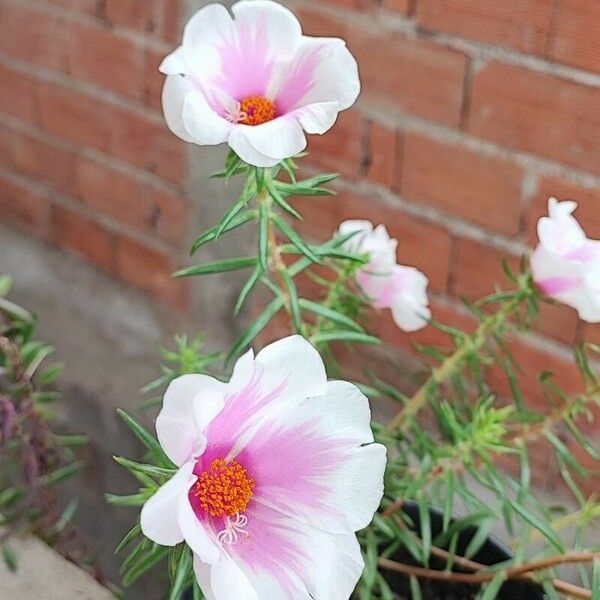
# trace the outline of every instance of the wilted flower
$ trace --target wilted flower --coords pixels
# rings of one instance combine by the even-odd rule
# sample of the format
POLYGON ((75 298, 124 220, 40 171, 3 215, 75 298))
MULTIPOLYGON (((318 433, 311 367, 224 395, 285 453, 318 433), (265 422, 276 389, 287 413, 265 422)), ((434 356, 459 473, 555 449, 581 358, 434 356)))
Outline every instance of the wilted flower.
POLYGON ((205 375, 185 375, 170 383, 156 425, 159 440, 169 458, 180 467, 176 475, 153 495, 141 510, 142 533, 158 544, 173 546, 185 540, 194 553, 194 569, 205 596, 212 600, 296 600, 300 598, 323 600, 348 600, 365 566, 355 532, 368 525, 382 498, 386 451, 382 445, 373 443, 368 400, 354 385, 341 381, 327 382, 324 365, 317 351, 302 337, 292 336, 271 344, 254 357, 251 350, 236 363, 231 380, 227 384, 205 375))
POLYGON ((357 273, 357 281, 374 306, 391 309, 395 323, 406 332, 415 331, 425 326, 431 315, 428 305, 428 298, 427 294, 428 280, 424 274, 415 268, 397 264, 396 254, 398 242, 390 237, 384 225, 379 225, 374 228, 372 222, 365 220, 347 220, 340 225, 339 232, 342 236, 356 231, 356 234, 346 242, 346 248, 357 254, 368 254, 369 259, 366 265, 357 273))
POLYGON ((531 259, 533 277, 537 285, 546 295, 574 308, 578 311, 580 318, 589 322, 600 322, 600 241, 588 239, 577 220, 572 215, 577 206, 577 202, 569 201, 560 202, 550 197, 548 207, 549 216, 540 218, 538 228, 539 243, 531 259))
POLYGON ((339 112, 348 108, 355 102, 360 90, 357 64, 343 40, 332 38, 311 38, 303 35, 300 24, 291 11, 272 0, 243 0, 232 6, 234 20, 223 5, 212 4, 200 9, 185 26, 182 45, 164 60, 160 68, 167 76, 163 93, 163 106, 167 123, 173 132, 186 141, 202 145, 214 145, 226 142, 246 162, 259 167, 269 167, 304 150, 306 146, 304 131, 311 134, 323 134, 333 126, 339 112))

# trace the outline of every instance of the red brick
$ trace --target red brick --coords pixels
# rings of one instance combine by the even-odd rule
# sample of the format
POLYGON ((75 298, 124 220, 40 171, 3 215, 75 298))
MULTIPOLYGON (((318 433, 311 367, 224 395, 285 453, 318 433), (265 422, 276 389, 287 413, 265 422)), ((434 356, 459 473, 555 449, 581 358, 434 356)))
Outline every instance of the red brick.
POLYGON ((403 156, 403 165, 401 183, 402 194, 408 198, 429 203, 472 222, 507 234, 514 234, 519 231, 521 212, 521 192, 522 170, 514 164, 498 158, 483 155, 461 147, 439 142, 414 133, 407 133, 403 156))
POLYGON ((164 254, 154 249, 148 247, 136 240, 125 237, 119 237, 117 243, 117 273, 121 278, 144 290, 155 294, 161 299, 172 305, 182 308, 186 307, 187 297, 187 281, 172 279, 171 274, 174 270, 174 265, 170 258, 164 254))
POLYGON ((600 41, 598 34, 600 27, 600 4, 586 0, 562 0, 558 5, 558 10, 553 23, 553 34, 549 51, 549 56, 556 60, 570 64, 583 69, 600 72, 600 41))
POLYGON ((146 54, 144 72, 144 100, 145 104, 152 108, 160 111, 162 106, 161 99, 165 77, 158 69, 165 55, 165 52, 156 52, 148 48, 146 54))
POLYGON ((70 193, 74 191, 75 169, 75 156, 73 152, 68 151, 54 147, 28 136, 14 132, 14 144, 13 167, 16 171, 47 183, 51 185, 61 192, 70 193))
POLYGON ((504 145, 540 155, 584 169, 598 172, 600 161, 600 106, 597 89, 517 67, 491 63, 475 75, 468 129, 472 134, 489 139, 504 145))
POLYGON ((69 69, 71 74, 75 77, 105 88, 136 98, 141 98, 143 93, 144 65, 144 54, 142 49, 134 42, 100 26, 79 26, 71 28, 68 39, 69 69))
POLYGON ((52 209, 52 238, 54 243, 62 248, 67 249, 81 256, 94 265, 107 272, 114 272, 115 264, 115 253, 113 236, 97 223, 69 209, 54 205, 52 209))
POLYGON ((140 0, 106 0, 104 12, 106 18, 111 24, 118 25, 141 31, 150 32, 155 31, 155 2, 152 0, 145 0, 141 3, 140 0))
MULTIPOLYGON (((589 476, 583 478, 574 474, 577 482, 580 486, 583 492, 586 497, 597 497, 600 487, 600 460, 594 459, 574 438, 568 437, 566 444, 570 451, 583 467, 588 470, 589 476)), ((597 441, 591 438, 591 443, 598 451, 599 449, 597 441)), ((597 422, 595 433, 600 432, 600 423, 597 422)))
POLYGON ((392 237, 398 239, 398 259, 400 263, 417 267, 428 276, 432 289, 444 292, 448 276, 451 242, 450 234, 441 227, 413 217, 393 208, 384 205, 375 199, 348 193, 340 193, 337 197, 324 199, 310 198, 298 199, 294 203, 305 219, 304 223, 296 226, 304 233, 317 236, 322 239, 329 238, 345 219, 371 219, 375 224, 384 223, 392 237))
POLYGON ((115 171, 86 158, 80 157, 77 164, 77 186, 79 194, 84 203, 93 209, 110 216, 124 223, 143 231, 150 231, 153 214, 153 206, 149 200, 146 185, 121 173, 115 171))
POLYGON ((0 110, 6 113, 31 122, 37 122, 39 119, 39 115, 35 81, 27 75, 20 73, 0 64, 0 81, 2 81, 2 86, 0 86, 0 110))
POLYGON ((15 138, 16 136, 14 132, 8 128, 0 127, 0 161, 3 165, 12 167, 14 163, 14 154, 15 138))
POLYGON ((444 32, 474 40, 505 46, 511 46, 528 53, 542 54, 545 49, 555 0, 504 0, 500 2, 483 2, 479 0, 420 0, 417 4, 417 21, 425 28, 444 32))
POLYGON ((540 305, 540 314, 534 325, 534 329, 540 333, 556 340, 570 345, 575 342, 578 330, 578 316, 575 310, 567 306, 560 304, 542 302, 540 305))
POLYGON ((456 294, 474 300, 479 299, 492 293, 499 289, 511 289, 512 285, 505 276, 502 264, 503 259, 507 260, 513 271, 518 271, 518 258, 470 239, 463 238, 458 241, 454 262, 453 278, 456 294))
POLYGON ((354 9, 358 10, 365 11, 374 7, 374 0, 328 0, 331 4, 345 8, 354 9))
MULTIPOLYGON (((428 326, 410 334, 402 331, 394 324, 390 311, 380 311, 376 325, 376 334, 386 343, 415 352, 415 345, 428 346, 433 346, 443 351, 451 351, 455 346, 451 338, 448 334, 432 326, 428 326)), ((441 302, 435 298, 430 298, 430 306, 433 319, 440 323, 467 332, 473 331, 477 325, 476 320, 457 307, 447 302, 441 302)), ((421 355, 426 360, 430 360, 427 356, 421 355)))
POLYGON ((48 222, 48 201, 41 192, 0 178, 0 220, 17 226, 45 238, 48 222))
POLYGON ((333 129, 321 136, 314 135, 308 137, 308 150, 311 156, 307 160, 321 169, 340 173, 351 178, 358 177, 365 159, 364 144, 364 122, 362 116, 355 108, 341 113, 333 129))
POLYGON ((52 4, 65 9, 72 11, 93 15, 97 15, 98 1, 96 0, 47 0, 52 4))
POLYGON ((155 121, 139 113, 118 109, 114 109, 110 127, 112 136, 111 143, 111 150, 112 154, 126 161, 155 173, 164 179, 178 183, 182 181, 187 169, 186 144, 170 132, 163 121, 155 121))
POLYGON ((582 339, 593 344, 600 345, 600 323, 582 323, 581 328, 581 335, 582 339))
POLYGON ((186 242, 186 225, 188 221, 188 209, 185 203, 180 196, 155 190, 150 190, 150 198, 153 208, 153 215, 152 224, 159 236, 176 247, 182 247, 186 242))
POLYGON ((383 0, 383 7, 388 9, 394 11, 398 12, 402 14, 411 14, 414 10, 413 6, 417 0, 383 0))
POLYGON ((58 85, 47 83, 41 83, 39 87, 41 118, 44 129, 63 138, 104 150, 108 150, 110 138, 111 109, 96 99, 58 85))
POLYGON ((551 177, 543 177, 539 184, 537 193, 530 206, 528 213, 528 228, 529 240, 532 246, 536 246, 538 241, 537 232, 537 225, 539 218, 548 214, 548 198, 553 195, 560 200, 574 200, 578 202, 578 207, 574 215, 579 221, 589 237, 600 238, 600 189, 582 186, 562 179, 551 177))
POLYGON ((368 30, 355 27, 347 27, 342 23, 321 13, 302 10, 301 15, 305 31, 310 35, 340 36, 345 39, 358 60, 363 87, 362 100, 371 103, 400 110, 421 117, 455 126, 459 125, 463 94, 463 84, 466 67, 466 58, 462 53, 442 47, 428 41, 409 39, 398 33, 387 33, 379 29, 368 30))
POLYGON ((399 133, 393 129, 388 128, 376 122, 369 123, 368 134, 368 146, 367 150, 368 158, 368 165, 366 175, 367 179, 382 185, 393 189, 397 189, 399 181, 399 169, 401 145, 399 141, 399 133))
POLYGON ((162 37, 166 40, 172 42, 180 42, 182 35, 182 16, 181 12, 182 4, 179 0, 158 0, 162 16, 162 37))
POLYGON ((23 60, 49 68, 61 70, 66 70, 67 62, 67 54, 64 42, 67 37, 67 29, 64 21, 60 18, 29 7, 15 0, 4 0, 0 5, 0 47, 2 51, 23 60))
MULTIPOLYGON (((525 337, 514 338, 507 343, 517 368, 515 375, 519 384, 526 404, 533 409, 545 414, 551 411, 554 405, 559 401, 553 396, 548 397, 539 379, 540 374, 548 372, 553 374, 552 382, 557 385, 569 395, 580 393, 583 387, 579 371, 572 358, 568 358, 551 351, 547 351, 538 347, 525 337)), ((511 392, 509 382, 505 373, 497 367, 493 367, 489 372, 487 378, 492 388, 500 394, 509 397, 511 392)))

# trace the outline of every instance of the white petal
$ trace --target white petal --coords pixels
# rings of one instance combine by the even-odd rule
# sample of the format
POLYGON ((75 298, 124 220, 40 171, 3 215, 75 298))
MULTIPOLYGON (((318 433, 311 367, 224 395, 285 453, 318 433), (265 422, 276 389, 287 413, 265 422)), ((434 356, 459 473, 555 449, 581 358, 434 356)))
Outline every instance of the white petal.
POLYGON ((322 102, 308 105, 304 107, 295 110, 292 114, 299 122, 305 131, 310 134, 323 134, 329 130, 336 122, 340 107, 339 102, 322 102))
POLYGON ((329 103, 334 102, 338 104, 338 110, 345 110, 354 104, 360 92, 360 82, 357 63, 343 40, 335 38, 314 38, 304 36, 297 54, 289 65, 280 65, 275 77, 278 87, 274 97, 279 108, 287 113, 304 106, 317 103, 329 103))
POLYGON ((141 512, 140 523, 143 534, 156 543, 166 546, 174 546, 184 540, 178 521, 178 514, 180 499, 187 496, 189 490, 196 478, 193 474, 194 462, 189 462, 182 466, 177 473, 156 492, 144 505, 141 512))
POLYGON ((168 387, 165 393, 162 408, 156 420, 156 430, 159 441, 168 457, 177 465, 181 465, 189 460, 196 453, 203 452, 206 442, 203 432, 210 422, 222 408, 225 391, 225 385, 213 378, 205 375, 184 375, 174 380, 168 387))
POLYGON ((280 162, 279 159, 266 156, 254 148, 246 136, 241 126, 237 126, 232 130, 228 141, 229 145, 243 161, 251 165, 265 168, 274 166, 280 162))
POLYGON ((204 562, 208 564, 214 564, 219 560, 220 550, 210 534, 194 512, 187 495, 180 497, 178 512, 178 525, 185 541, 195 554, 204 562))
POLYGON ((262 155, 278 161, 297 155, 307 147, 306 139, 300 123, 294 118, 290 116, 284 116, 256 126, 238 125, 234 130, 241 131, 252 147, 262 155))
POLYGON ((192 91, 188 82, 182 75, 167 75, 162 94, 162 102, 163 110, 166 122, 169 128, 175 135, 188 142, 192 142, 195 140, 187 130, 183 122, 183 109, 185 98, 192 91))
POLYGON ((391 308, 394 321, 399 328, 406 332, 413 332, 423 328, 427 325, 427 321, 431 318, 431 312, 426 302, 421 302, 416 298, 409 294, 403 293, 396 297, 391 308))
POLYGON ((217 145, 227 141, 229 135, 234 125, 219 115, 211 108, 201 92, 195 90, 186 95, 183 106, 183 121, 185 128, 189 133, 195 143, 201 145, 217 145))
POLYGON ((194 555, 193 563, 194 571, 198 584, 206 600, 217 600, 217 599, 212 590, 210 580, 210 576, 212 568, 211 566, 201 561, 200 558, 194 555))
POLYGON ((346 382, 329 382, 324 396, 281 402, 276 410, 265 415, 258 429, 239 455, 239 460, 253 462, 255 478, 262 483, 255 497, 256 502, 314 527, 337 534, 351 533, 365 527, 371 520, 380 503, 383 493, 383 476, 386 460, 386 448, 373 442, 368 401, 356 386, 346 382))
POLYGON ((280 61, 290 60, 297 52, 301 42, 302 36, 301 26, 298 20, 290 10, 278 3, 268 0, 243 0, 233 5, 232 10, 235 17, 235 26, 237 33, 246 28, 254 32, 259 32, 263 34, 269 51, 272 57, 280 61))
POLYGON ((321 396, 326 392, 327 378, 323 361, 316 349, 306 340, 302 336, 294 335, 285 338, 268 345, 257 354, 255 361, 256 365, 260 370, 260 386, 265 391, 272 391, 285 384, 282 395, 286 400, 301 399, 317 396, 321 396))
POLYGON ((265 598, 260 598, 249 579, 246 575, 233 559, 223 552, 218 562, 211 567, 210 580, 212 592, 217 600, 268 600, 265 598))
POLYGON ((254 360, 254 353, 253 349, 250 349, 237 360, 234 366, 231 378, 227 386, 227 394, 230 395, 244 388, 249 382, 255 370, 254 360))
POLYGON ((310 557, 308 581, 308 588, 314 600, 348 600, 351 596, 356 587, 364 568, 364 562, 359 543, 354 534, 342 535, 332 535, 312 529, 308 532, 305 547, 306 554, 310 557), (334 572, 336 577, 331 577, 334 572))
POLYGON ((184 51, 185 62, 193 72, 198 81, 205 82, 209 80, 219 71, 221 64, 218 49, 219 45, 230 39, 233 32, 233 21, 227 9, 220 4, 210 4, 196 12, 185 26, 182 44, 184 51))
POLYGON ((164 58, 159 67, 159 71, 167 75, 183 75, 187 74, 187 70, 184 58, 184 51, 182 46, 181 46, 164 58))

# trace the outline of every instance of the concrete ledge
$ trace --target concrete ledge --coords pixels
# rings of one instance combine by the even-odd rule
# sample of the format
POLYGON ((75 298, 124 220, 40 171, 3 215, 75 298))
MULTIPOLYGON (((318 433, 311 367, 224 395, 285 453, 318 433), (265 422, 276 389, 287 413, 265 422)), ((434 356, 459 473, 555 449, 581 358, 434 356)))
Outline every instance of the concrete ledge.
POLYGON ((12 573, 8 571, 3 561, 0 559, 0 598, 7 600, 38 600, 42 598, 46 600, 115 600, 115 596, 108 590, 100 585, 88 574, 59 555, 37 538, 33 537, 11 540, 11 545, 18 558, 18 573, 12 573))

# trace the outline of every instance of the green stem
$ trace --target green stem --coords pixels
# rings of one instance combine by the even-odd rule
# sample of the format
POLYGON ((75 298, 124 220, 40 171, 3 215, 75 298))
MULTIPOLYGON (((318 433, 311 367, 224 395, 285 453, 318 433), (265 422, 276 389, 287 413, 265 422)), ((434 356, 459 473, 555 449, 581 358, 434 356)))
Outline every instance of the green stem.
POLYGON ((486 317, 472 335, 464 339, 452 355, 448 356, 438 367, 433 370, 429 377, 403 408, 389 423, 383 432, 390 434, 399 431, 404 432, 410 426, 411 420, 424 406, 431 393, 452 376, 458 370, 469 355, 480 350, 486 342, 489 336, 499 330, 518 309, 522 303, 532 292, 531 288, 527 286, 521 288, 514 298, 494 314, 486 317))

